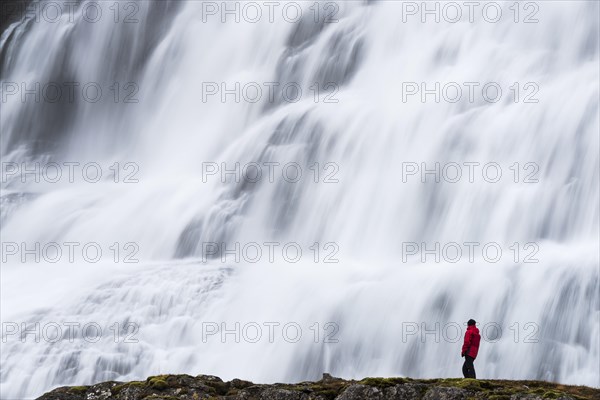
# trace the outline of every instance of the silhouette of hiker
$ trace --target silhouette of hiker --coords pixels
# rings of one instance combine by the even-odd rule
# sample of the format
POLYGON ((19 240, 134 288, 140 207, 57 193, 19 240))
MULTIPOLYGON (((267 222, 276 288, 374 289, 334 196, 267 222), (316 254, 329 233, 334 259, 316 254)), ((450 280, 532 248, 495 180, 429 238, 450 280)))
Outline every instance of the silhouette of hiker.
POLYGON ((480 336, 478 328, 475 326, 477 321, 470 319, 467 324, 467 329, 465 334, 464 343, 462 347, 461 357, 465 357, 465 360, 462 369, 464 377, 476 379, 476 375, 473 363, 478 353, 480 341, 480 336))

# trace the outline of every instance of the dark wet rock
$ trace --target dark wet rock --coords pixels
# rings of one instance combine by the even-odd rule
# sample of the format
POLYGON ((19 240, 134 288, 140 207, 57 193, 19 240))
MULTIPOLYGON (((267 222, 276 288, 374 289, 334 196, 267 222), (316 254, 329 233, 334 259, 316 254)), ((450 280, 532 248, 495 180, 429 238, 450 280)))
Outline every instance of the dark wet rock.
POLYGON ((25 15, 26 9, 30 2, 30 0, 3 0, 0 6, 0 33, 3 33, 6 28, 12 23, 18 21, 25 15))
POLYGON ((187 375, 163 375, 150 377, 145 381, 123 382, 106 382, 90 386, 64 387, 56 389, 42 396, 37 400, 142 400, 146 399, 179 400, 221 399, 226 400, 411 400, 484 400, 532 400, 555 399, 565 400, 600 399, 600 390, 582 386, 570 386, 541 381, 479 380, 465 379, 444 379, 418 380, 407 378, 367 378, 360 381, 339 379, 323 373, 323 379, 315 382, 305 382, 294 384, 272 384, 264 385, 236 379, 226 383, 216 376, 202 375, 194 377, 187 375))
MULTIPOLYGON (((324 21, 315 21, 307 16, 294 29, 288 39, 286 48, 277 64, 275 72, 276 77, 274 81, 279 83, 282 88, 292 85, 299 85, 304 96, 311 91, 315 84, 325 93, 334 93, 352 79, 358 71, 364 55, 364 40, 361 27, 352 26, 328 28, 331 24, 324 21), (318 65, 313 68, 312 63, 317 53, 318 65), (318 45, 319 40, 323 40, 322 44, 318 45)), ((270 111, 272 108, 287 104, 300 97, 298 93, 292 90, 284 93, 282 89, 273 100, 265 104, 265 111, 270 111)))

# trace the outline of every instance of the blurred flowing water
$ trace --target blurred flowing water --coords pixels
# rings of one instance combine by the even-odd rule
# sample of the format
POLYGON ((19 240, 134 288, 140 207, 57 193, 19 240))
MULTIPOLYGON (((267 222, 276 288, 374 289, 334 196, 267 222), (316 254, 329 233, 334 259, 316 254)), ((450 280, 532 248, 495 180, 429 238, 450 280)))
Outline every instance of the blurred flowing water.
MULTIPOLYGON (((107 251, 100 262, 22 262, 8 256, 1 269, 3 335, 0 386, 3 399, 33 397, 57 386, 142 378, 159 373, 207 374, 265 382, 317 379, 324 372, 348 378, 369 376, 460 377, 461 330, 469 317, 477 319, 485 336, 475 365, 480 378, 539 379, 600 387, 599 178, 599 5, 594 1, 538 2, 537 23, 521 23, 526 14, 523 2, 519 23, 514 22, 513 2, 501 3, 503 19, 490 24, 476 12, 474 23, 465 15, 457 22, 422 23, 401 1, 347 1, 334 6, 336 21, 327 20, 326 3, 315 20, 314 2, 299 2, 304 18, 293 24, 276 11, 274 20, 220 22, 202 1, 146 1, 121 3, 118 24, 109 3, 102 3, 103 18, 91 24, 78 12, 51 22, 28 15, 2 32, 0 53, 2 69, 1 151, 3 166, 69 162, 131 165, 138 183, 125 183, 106 173, 99 182, 22 182, 19 175, 2 174, 2 243, 95 242, 107 249, 114 243, 136 243, 138 263, 115 262, 107 251), (498 162, 506 178, 494 183, 479 179, 453 182, 402 178, 404 163, 498 162), (505 90, 501 101, 470 100, 422 102, 419 95, 402 100, 408 82, 496 82, 505 90), (207 256, 206 243, 298 243, 306 250, 299 262, 238 262, 207 256), (202 175, 207 163, 298 163, 308 178, 294 184, 282 179, 255 183, 202 175), (205 95, 207 82, 299 83, 304 95, 292 103, 279 94, 253 103, 205 95), (37 101, 34 96, 6 95, 12 83, 98 83, 106 93, 98 103, 83 100, 37 101), (403 242, 428 243, 500 243, 504 257, 492 263, 476 251, 474 262, 463 257, 457 262, 404 254, 403 242), (68 323, 97 323, 104 332, 93 340, 80 333, 55 340, 10 334, 5 327, 38 322, 45 328, 68 323), (535 163, 538 183, 513 182, 510 165, 535 163), (516 102, 508 93, 515 82, 522 86, 535 81, 537 103, 516 102), (338 85, 334 103, 314 100, 313 84, 325 89, 331 81, 338 85), (235 334, 206 336, 207 329, 222 325, 235 332, 236 322, 247 328, 236 342, 235 334), (335 243, 337 263, 323 263, 325 243, 335 243), (303 329, 297 343, 281 332, 286 323, 303 329), (526 242, 536 244, 536 263, 524 262, 526 242), (318 242, 322 252, 317 263, 308 247, 318 242), (515 242, 522 248, 516 261, 509 247, 515 242), (120 90, 116 103, 110 86, 117 82, 120 90), (260 340, 253 339, 256 323, 263 328, 260 340), (335 171, 335 181, 324 182, 324 174, 335 171), (316 183, 313 175, 315 162, 322 174, 316 183), (134 10, 136 23, 122 22, 134 10), (276 323, 271 341, 268 323, 276 323), (126 94, 139 101, 126 104, 126 94)), ((82 0, 75 11, 90 4, 82 0)))

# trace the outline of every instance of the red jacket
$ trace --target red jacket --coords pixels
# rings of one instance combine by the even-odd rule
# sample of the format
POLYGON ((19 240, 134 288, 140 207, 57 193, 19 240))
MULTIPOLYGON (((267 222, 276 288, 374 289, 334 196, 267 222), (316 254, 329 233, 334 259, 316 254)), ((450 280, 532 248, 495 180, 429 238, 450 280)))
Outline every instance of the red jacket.
POLYGON ((462 347, 462 354, 467 355, 475 359, 478 353, 479 346, 480 342, 480 336, 478 328, 474 325, 470 325, 472 326, 468 326, 465 334, 464 343, 462 347))

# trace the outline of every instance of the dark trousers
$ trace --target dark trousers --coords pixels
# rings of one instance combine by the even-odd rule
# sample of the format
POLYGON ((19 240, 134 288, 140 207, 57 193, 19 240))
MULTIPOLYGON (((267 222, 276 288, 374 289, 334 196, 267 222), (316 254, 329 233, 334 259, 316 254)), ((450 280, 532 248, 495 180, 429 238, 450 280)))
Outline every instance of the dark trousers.
POLYGON ((475 359, 467 355, 465 355, 465 359, 464 363, 462 367, 463 374, 465 378, 469 378, 476 379, 476 375, 473 362, 474 360, 475 359))

